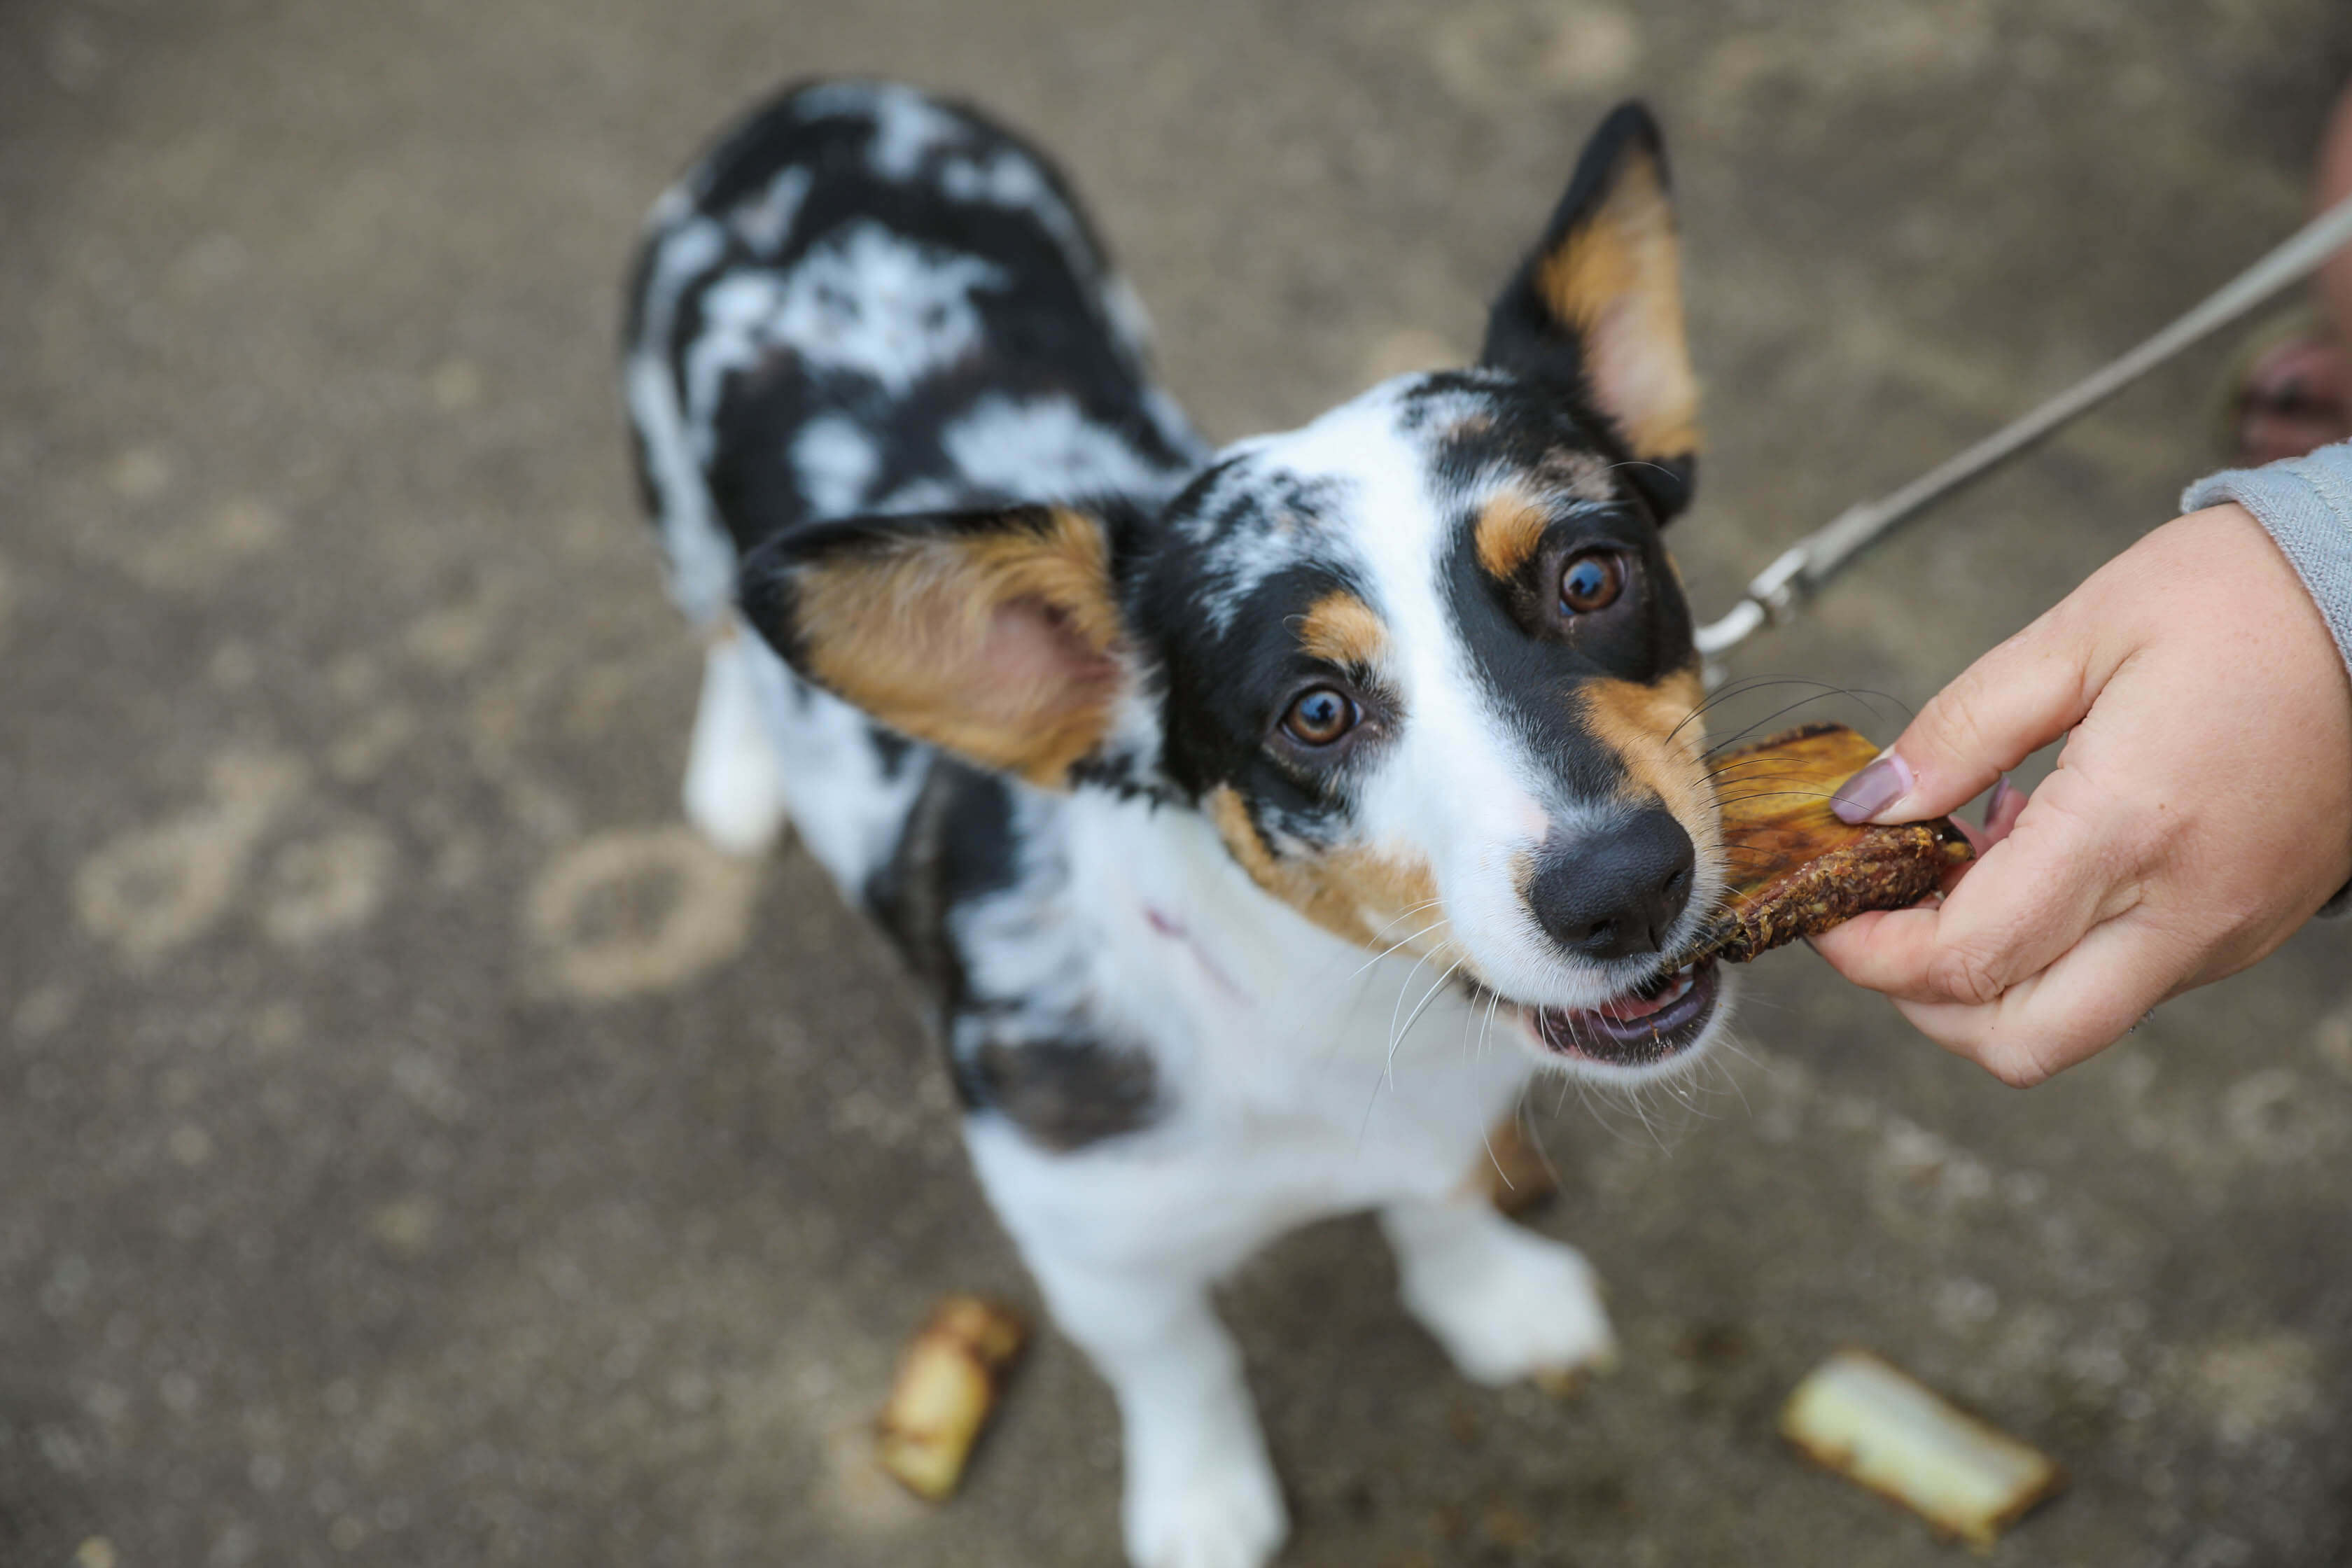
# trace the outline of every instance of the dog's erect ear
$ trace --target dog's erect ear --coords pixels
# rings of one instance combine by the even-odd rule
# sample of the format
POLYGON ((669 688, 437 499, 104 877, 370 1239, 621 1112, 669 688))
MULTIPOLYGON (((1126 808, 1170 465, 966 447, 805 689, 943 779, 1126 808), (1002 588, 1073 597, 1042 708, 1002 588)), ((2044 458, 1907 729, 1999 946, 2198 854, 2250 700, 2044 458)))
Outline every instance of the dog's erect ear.
POLYGON ((1698 445, 1696 386, 1687 355, 1680 281, 1679 246, 1661 135, 1646 108, 1630 100, 1611 112, 1589 142, 1565 195, 1542 237, 1493 305, 1481 362, 1574 388, 1585 404, 1609 419, 1638 466, 1627 472, 1664 520, 1683 509, 1690 497, 1698 445))
POLYGON ((1108 535, 1099 520, 1070 508, 1030 506, 969 513, 871 517, 830 523, 771 541, 746 560, 740 579, 742 608, 755 627, 799 673, 908 736, 1047 787, 1066 787, 1072 766, 1097 750, 1109 731, 1124 686, 1123 634, 1110 573, 1108 535))

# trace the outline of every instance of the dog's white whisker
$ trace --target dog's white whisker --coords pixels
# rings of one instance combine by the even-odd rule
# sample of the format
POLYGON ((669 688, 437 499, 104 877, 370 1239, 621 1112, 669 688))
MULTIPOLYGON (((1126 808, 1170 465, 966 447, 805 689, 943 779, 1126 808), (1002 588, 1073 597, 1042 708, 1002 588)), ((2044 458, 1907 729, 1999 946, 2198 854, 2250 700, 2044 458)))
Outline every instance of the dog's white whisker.
POLYGON ((1422 999, 1399 1030, 1392 1034, 1387 1055, 1387 1068, 1392 1072, 1395 1055, 1402 1042, 1454 973, 1462 967, 1464 960, 1458 960, 1449 966, 1428 989, 1422 999))
POLYGON ((1445 921, 1440 920, 1376 952, 1347 978, 1351 980, 1371 969, 1381 961, 1413 942, 1424 937, 1446 924, 1445 921))

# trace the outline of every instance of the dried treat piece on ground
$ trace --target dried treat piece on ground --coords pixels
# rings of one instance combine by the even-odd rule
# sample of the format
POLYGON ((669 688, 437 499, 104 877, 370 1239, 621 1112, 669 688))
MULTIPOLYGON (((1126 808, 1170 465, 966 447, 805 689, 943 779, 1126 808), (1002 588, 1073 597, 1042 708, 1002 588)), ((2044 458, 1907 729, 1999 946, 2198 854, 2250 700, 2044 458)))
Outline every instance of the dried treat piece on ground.
POLYGON ((971 1448, 1028 1334, 1026 1322, 1007 1307, 977 1297, 951 1296, 941 1300, 904 1352, 891 1395, 877 1423, 877 1456, 884 1469, 915 1494, 933 1501, 943 1500, 954 1491, 971 1448))
POLYGON ((1801 1381, 1781 1413, 1780 1430, 1807 1456, 1824 1467, 1920 1514, 1931 1523, 1980 1549, 1990 1547, 2001 1531, 2063 1486, 2063 1470, 2049 1457, 1956 1407, 1890 1363, 1865 1350, 1847 1349, 1838 1352, 1801 1381))
POLYGON ((1830 809, 1836 789, 1879 753, 1870 741, 1843 725, 1814 725, 1793 730, 1726 754, 1714 766, 1729 878, 1723 910, 1699 945, 1699 952, 1742 963, 1770 949, 1826 930, 1865 911, 1906 908, 1937 890, 1953 868, 1971 858, 1974 850, 1949 817, 1891 826, 1845 825, 1830 809))

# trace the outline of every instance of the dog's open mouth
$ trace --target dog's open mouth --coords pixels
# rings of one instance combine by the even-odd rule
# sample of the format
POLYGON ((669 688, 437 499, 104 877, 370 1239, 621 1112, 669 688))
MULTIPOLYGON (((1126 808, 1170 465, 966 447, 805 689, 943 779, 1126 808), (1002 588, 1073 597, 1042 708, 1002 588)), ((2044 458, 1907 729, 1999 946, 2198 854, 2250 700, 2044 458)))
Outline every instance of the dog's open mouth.
POLYGON ((1532 1032, 1548 1051, 1561 1057, 1615 1067, 1648 1067, 1665 1061, 1695 1045, 1712 1020, 1719 999, 1719 975, 1714 957, 1703 957, 1621 995, 1587 1009, 1527 1008, 1522 1011, 1532 1032))

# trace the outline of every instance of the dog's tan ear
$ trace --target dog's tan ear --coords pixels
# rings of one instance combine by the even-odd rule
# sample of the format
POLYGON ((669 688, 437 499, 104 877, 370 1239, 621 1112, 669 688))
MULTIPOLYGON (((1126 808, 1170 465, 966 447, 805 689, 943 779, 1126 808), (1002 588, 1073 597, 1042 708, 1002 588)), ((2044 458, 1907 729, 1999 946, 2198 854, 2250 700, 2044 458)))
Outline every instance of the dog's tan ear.
POLYGON ((797 672, 909 737, 1047 787, 1066 787, 1073 766, 1099 749, 1109 731, 1124 685, 1123 633, 1111 576, 1109 538, 1101 521, 1075 510, 1057 506, 1012 508, 975 513, 855 519, 795 531, 756 550, 743 565, 740 595, 747 617, 797 672))
POLYGON ((1588 407, 1607 418, 1630 455, 1643 466, 1628 472, 1664 519, 1686 505, 1698 452, 1697 389, 1687 353, 1680 279, 1679 245, 1662 140, 1654 121, 1639 102, 1626 102, 1611 113, 1595 133, 1542 237, 1498 296, 1492 309, 1482 361, 1571 389, 1588 407))

